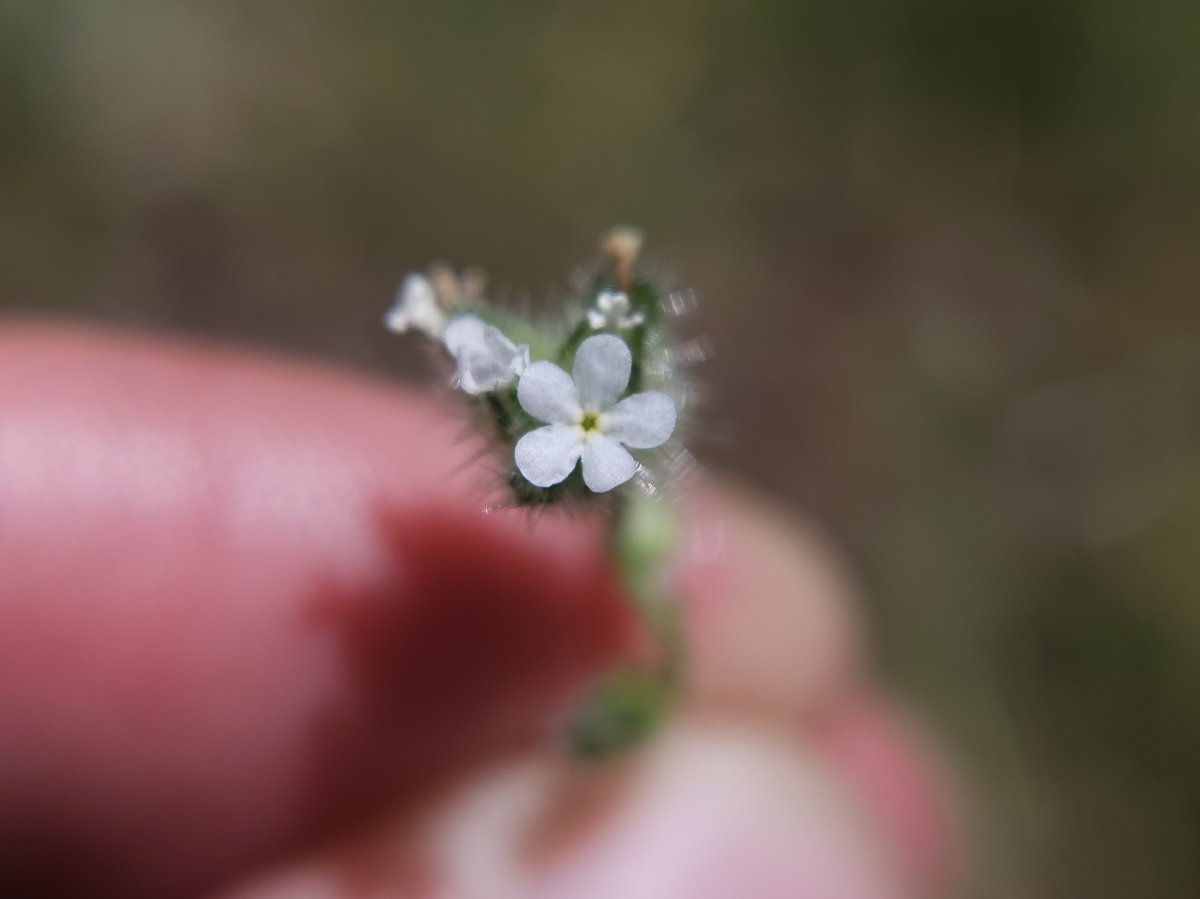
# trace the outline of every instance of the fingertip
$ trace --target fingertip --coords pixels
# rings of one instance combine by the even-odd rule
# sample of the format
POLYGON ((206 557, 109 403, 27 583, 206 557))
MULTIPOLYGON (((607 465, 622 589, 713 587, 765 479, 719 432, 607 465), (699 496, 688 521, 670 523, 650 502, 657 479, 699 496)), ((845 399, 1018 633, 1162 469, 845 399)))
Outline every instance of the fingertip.
POLYGON ((698 704, 791 721, 821 706, 862 677, 867 666, 863 644, 864 627, 856 595, 829 542, 814 529, 753 491, 714 480, 698 487, 690 496, 687 549, 681 568, 691 655, 690 682, 698 704))
POLYGON ((529 758, 464 784, 415 827, 384 826, 258 880, 221 899, 291 899, 290 890, 322 889, 322 899, 365 899, 378 896, 517 897, 524 899, 607 899, 614 896, 652 896, 656 899, 724 899, 731 896, 778 897, 806 896, 899 899, 905 895, 872 831, 815 754, 799 749, 784 732, 683 716, 643 751, 602 772, 529 758))

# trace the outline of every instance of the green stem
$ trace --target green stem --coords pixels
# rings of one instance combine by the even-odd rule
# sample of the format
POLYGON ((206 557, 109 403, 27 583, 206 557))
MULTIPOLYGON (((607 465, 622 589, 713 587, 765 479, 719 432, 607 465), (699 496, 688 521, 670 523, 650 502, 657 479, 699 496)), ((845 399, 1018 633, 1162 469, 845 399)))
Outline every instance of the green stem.
POLYGON ((616 496, 609 546, 613 564, 623 579, 628 597, 645 624, 656 645, 656 656, 648 669, 621 669, 610 674, 575 712, 568 730, 568 742, 574 754, 586 758, 601 759, 641 742, 654 733, 666 717, 682 686, 686 657, 681 618, 677 605, 666 586, 666 570, 674 544, 674 528, 660 501, 635 496, 616 496))

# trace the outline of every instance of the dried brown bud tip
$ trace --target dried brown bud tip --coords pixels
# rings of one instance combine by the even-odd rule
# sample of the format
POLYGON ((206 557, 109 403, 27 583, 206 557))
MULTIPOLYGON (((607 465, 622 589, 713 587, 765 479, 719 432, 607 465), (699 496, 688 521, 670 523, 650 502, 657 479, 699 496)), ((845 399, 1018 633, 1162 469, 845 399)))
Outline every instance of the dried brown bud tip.
POLYGON ((617 286, 626 291, 631 287, 634 267, 643 243, 643 235, 640 230, 627 226, 617 226, 609 231, 602 240, 601 248, 611 265, 617 286))

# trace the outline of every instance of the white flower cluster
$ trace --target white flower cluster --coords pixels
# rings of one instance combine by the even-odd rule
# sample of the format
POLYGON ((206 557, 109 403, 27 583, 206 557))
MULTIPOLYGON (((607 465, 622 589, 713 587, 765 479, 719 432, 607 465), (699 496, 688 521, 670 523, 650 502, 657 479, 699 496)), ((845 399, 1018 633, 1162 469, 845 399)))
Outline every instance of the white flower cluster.
POLYGON ((417 332, 435 341, 455 363, 454 387, 463 393, 495 452, 504 456, 505 504, 534 508, 556 503, 602 504, 608 559, 657 649, 602 678, 564 722, 563 735, 573 755, 596 760, 647 739, 661 722, 684 681, 685 635, 667 575, 680 530, 672 504, 658 502, 659 472, 648 470, 657 462, 675 475, 687 453, 666 444, 676 432, 679 406, 692 395, 684 375, 686 347, 671 343, 665 317, 675 312, 652 280, 639 274, 636 264, 643 237, 634 228, 616 227, 601 239, 605 268, 575 283, 585 308, 572 303, 562 321, 542 324, 489 307, 484 298, 486 278, 478 268, 459 273, 444 264, 405 278, 383 322, 393 333, 417 332), (613 502, 604 499, 633 481, 643 489, 628 489, 613 502), (664 447, 652 456, 641 452, 664 447))
POLYGON ((400 334, 413 329, 431 337, 440 338, 446 324, 446 316, 429 279, 419 273, 412 273, 406 276, 397 292, 394 304, 384 315, 384 325, 389 331, 400 334))
POLYGON ((588 310, 586 314, 589 325, 594 331, 604 330, 625 331, 644 323, 644 314, 640 311, 631 311, 628 295, 622 291, 604 290, 597 297, 595 307, 588 310))
POLYGON ((632 309, 626 292, 601 290, 583 319, 592 331, 606 331, 583 339, 575 350, 571 375, 551 361, 530 361, 530 346, 513 343, 499 328, 468 312, 449 318, 428 278, 411 273, 402 284, 395 303, 385 316, 385 327, 398 334, 413 329, 440 341, 457 363, 456 386, 473 397, 509 391, 516 381, 515 399, 527 415, 546 425, 527 430, 514 440, 513 459, 516 469, 527 482, 537 488, 548 488, 564 482, 580 464, 584 484, 593 493, 606 493, 630 481, 642 467, 629 450, 653 449, 666 443, 675 429, 677 414, 675 399, 663 392, 652 390, 626 395, 635 361, 629 344, 619 334, 644 324, 645 313, 632 309))

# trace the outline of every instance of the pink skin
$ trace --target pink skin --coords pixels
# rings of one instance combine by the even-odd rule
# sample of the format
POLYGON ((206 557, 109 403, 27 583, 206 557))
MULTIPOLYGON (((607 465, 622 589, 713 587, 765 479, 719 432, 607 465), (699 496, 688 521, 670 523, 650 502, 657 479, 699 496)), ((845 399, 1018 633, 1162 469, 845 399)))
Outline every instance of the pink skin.
POLYGON ((946 777, 937 755, 912 719, 875 695, 865 694, 844 700, 822 712, 810 727, 811 746, 829 760, 833 770, 867 810, 898 858, 903 877, 922 895, 933 895, 954 879, 961 852, 955 822, 959 814, 942 782, 946 777))
MULTIPOLYGON (((212 890, 303 847, 318 847, 384 814, 405 818, 417 800, 494 760, 537 745, 572 694, 632 644, 636 628, 599 553, 594 524, 547 516, 530 528, 523 515, 479 514, 481 487, 457 421, 408 391, 357 375, 244 353, 123 335, 11 325, 0 332, 0 894, 104 897, 189 896, 212 890)), ((756 617, 765 621, 785 605, 739 606, 720 599, 718 583, 754 583, 756 597, 796 578, 738 547, 763 516, 718 491, 705 491, 698 518, 734 535, 716 555, 689 563, 696 616, 698 703, 800 720, 856 680, 858 650, 849 603, 817 584, 795 614, 814 625, 825 660, 789 668, 797 644, 771 643, 778 665, 746 660, 756 617)), ((884 803, 876 816, 886 837, 893 792, 881 765, 847 765, 844 777, 884 803)), ((929 785, 901 799, 905 808, 936 804, 929 785)), ((916 849, 937 854, 949 841, 937 831, 916 849)), ((879 753, 890 753, 885 727, 871 738, 879 753)), ((846 743, 827 741, 835 758, 846 743)))

